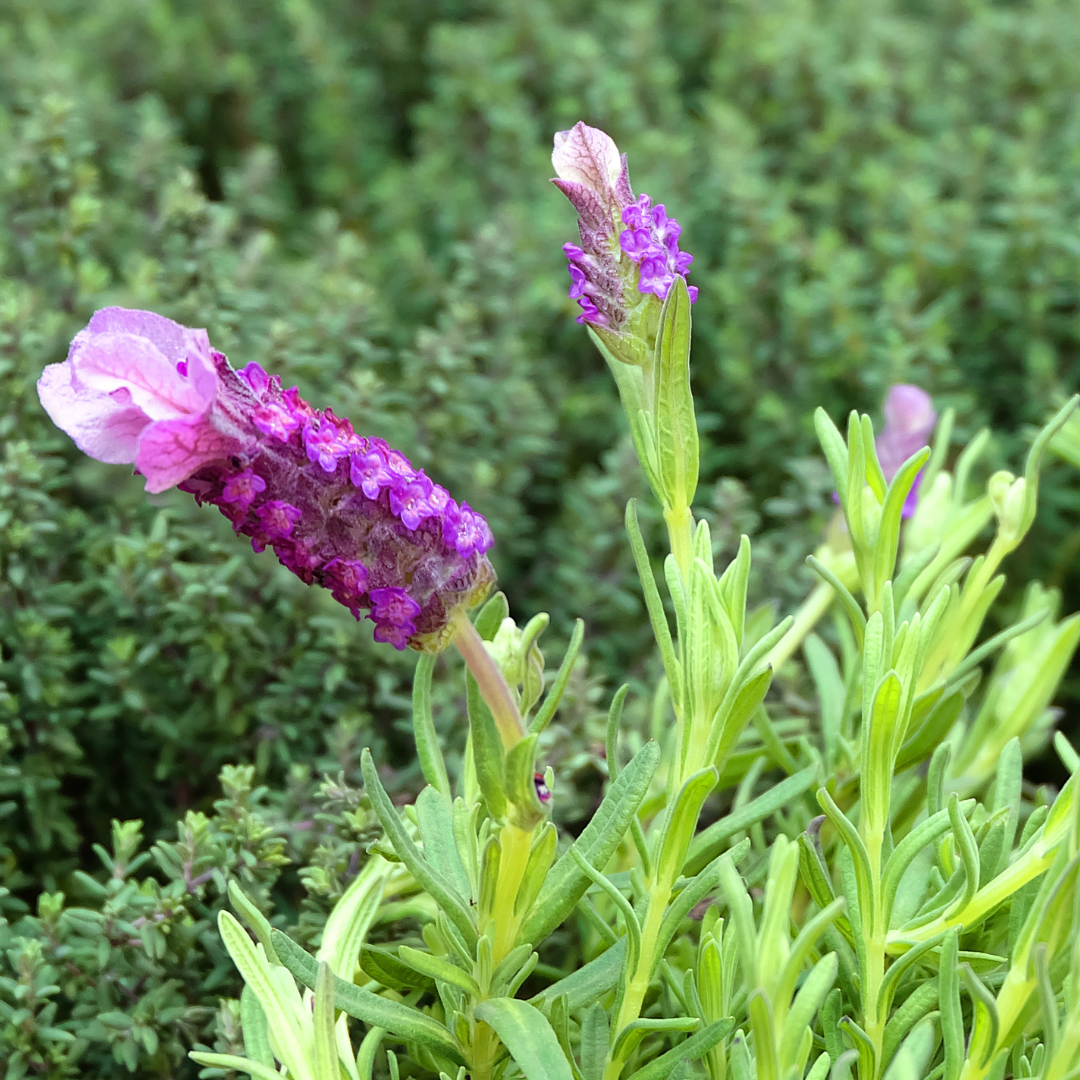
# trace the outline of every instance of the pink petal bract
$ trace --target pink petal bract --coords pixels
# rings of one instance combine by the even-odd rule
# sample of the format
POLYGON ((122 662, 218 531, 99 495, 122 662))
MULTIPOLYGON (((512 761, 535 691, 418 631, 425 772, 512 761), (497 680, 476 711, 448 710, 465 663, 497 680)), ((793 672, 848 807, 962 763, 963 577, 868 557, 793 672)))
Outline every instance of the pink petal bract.
POLYGON ((579 121, 572 129, 555 133, 552 163, 560 179, 583 184, 598 194, 608 192, 615 188, 619 180, 623 165, 618 149, 611 137, 601 130, 587 125, 579 121))
POLYGON ((208 373, 197 353, 188 359, 188 377, 182 376, 175 365, 151 340, 126 332, 108 332, 85 338, 73 347, 69 362, 72 366, 75 385, 107 394, 120 389, 128 390, 134 403, 149 419, 157 421, 203 416, 213 401, 216 376, 211 369, 208 373))
POLYGON ((139 442, 135 465, 146 478, 146 490, 151 493, 159 493, 185 480, 204 465, 227 456, 237 448, 236 440, 220 431, 208 422, 197 418, 168 420, 155 423, 145 430, 139 442))
POLYGON ((139 437, 150 421, 143 412, 132 404, 130 395, 113 395, 73 386, 71 365, 65 362, 47 366, 37 384, 39 397, 45 410, 56 425, 69 434, 81 451, 100 461, 112 464, 135 462, 139 437))

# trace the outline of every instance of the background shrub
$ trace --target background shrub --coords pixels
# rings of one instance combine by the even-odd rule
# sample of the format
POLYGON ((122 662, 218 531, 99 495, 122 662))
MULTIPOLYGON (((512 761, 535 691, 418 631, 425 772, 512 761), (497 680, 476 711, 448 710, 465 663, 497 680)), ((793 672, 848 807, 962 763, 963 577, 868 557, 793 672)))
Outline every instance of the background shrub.
MULTIPOLYGON (((1027 432, 1076 381, 1080 319, 1080 17, 1071 3, 634 0, 583 5, 561 0, 100 0, 9 0, 0 19, 0 403, 0 882, 9 889, 1 1022, 30 1031, 13 987, 30 978, 48 986, 63 949, 70 979, 38 1009, 21 1067, 46 1075, 176 1074, 187 1032, 229 1028, 214 1004, 230 979, 213 944, 165 949, 108 937, 113 954, 90 953, 97 931, 56 896, 107 919, 113 902, 76 871, 130 884, 122 918, 139 919, 130 896, 183 892, 182 917, 203 928, 213 912, 161 860, 139 863, 133 826, 103 868, 91 844, 110 844, 110 819, 141 819, 146 840, 171 839, 186 811, 211 813, 223 765, 250 762, 287 857, 305 863, 314 849, 292 839, 313 821, 316 775, 353 779, 356 746, 378 741, 404 792, 417 775, 401 728, 411 661, 372 644, 344 611, 237 543, 222 518, 174 494, 146 499, 137 480, 81 458, 39 409, 33 383, 98 306, 148 307, 208 331, 237 365, 255 358, 368 431, 388 438, 492 520, 500 578, 519 617, 550 610, 557 640, 579 614, 588 622, 587 653, 550 757, 579 790, 563 811, 570 825, 589 811, 607 685, 651 662, 621 528, 624 499, 642 489, 605 370, 572 319, 558 246, 573 235, 573 213, 547 181, 551 133, 581 118, 609 130, 632 159, 636 189, 663 195, 696 259, 694 379, 703 438, 703 501, 719 546, 755 534, 756 596, 794 604, 808 588, 802 562, 832 511, 829 483, 813 449, 812 409, 876 408, 890 382, 915 380, 958 411, 961 438, 988 422, 1000 433, 991 457, 1016 466, 1027 432), (144 1027, 86 1025, 101 971, 124 987, 108 1009, 144 1027)), ((1061 463, 1044 480, 1039 524, 1012 566, 1016 581, 1040 576, 1077 608, 1077 476, 1061 463)), ((293 870, 264 879, 266 904, 296 905, 309 894, 293 870)), ((454 722, 456 689, 443 679, 441 723, 454 722)))

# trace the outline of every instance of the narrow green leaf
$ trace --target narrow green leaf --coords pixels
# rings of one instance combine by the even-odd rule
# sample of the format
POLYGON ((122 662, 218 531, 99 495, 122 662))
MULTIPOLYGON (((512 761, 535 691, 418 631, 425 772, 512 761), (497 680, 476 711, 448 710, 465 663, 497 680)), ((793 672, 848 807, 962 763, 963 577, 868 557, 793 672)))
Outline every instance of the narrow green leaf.
POLYGON ((780 1070, 776 1047, 776 1034, 771 1003, 762 989, 758 988, 751 993, 748 1004, 748 1013, 753 1034, 757 1072, 757 1080, 780 1080, 780 1070))
POLYGON ((478 985, 471 975, 444 958, 412 948, 403 944, 398 947, 398 958, 415 970, 432 978, 456 986, 476 999, 482 996, 478 985))
POLYGON ((242 890, 235 879, 229 881, 228 892, 230 901, 244 922, 262 945, 270 962, 277 962, 271 942, 271 926, 269 922, 254 903, 242 890))
POLYGON ((417 990, 428 991, 434 989, 433 979, 421 974, 401 961, 389 948, 364 944, 361 949, 360 965, 365 975, 386 987, 402 993, 417 990))
POLYGON ((383 1039, 387 1033, 382 1027, 371 1027, 363 1038, 356 1060, 357 1072, 360 1080, 373 1080, 373 1075, 375 1059, 383 1039))
POLYGON ((821 958, 805 977, 788 1012, 781 1034, 779 1057, 780 1070, 784 1072, 797 1065, 797 1055, 805 1034, 836 980, 838 969, 838 959, 835 953, 830 952, 821 958))
POLYGON ((483 640, 489 641, 493 639, 504 621, 509 616, 509 603, 504 593, 500 591, 492 595, 481 607, 474 620, 474 625, 478 633, 483 640))
POLYGON ((600 1004, 596 1003, 587 1010, 582 1018, 580 1052, 582 1080, 602 1080, 609 1047, 609 1020, 606 1012, 600 1004))
POLYGON ((891 579, 896 564, 903 507, 917 475, 930 456, 930 448, 923 448, 906 461, 897 472, 885 496, 873 558, 874 572, 878 590, 891 579))
POLYGON ((335 1018, 332 980, 334 976, 328 963, 324 961, 318 963, 313 1006, 313 1041, 312 1046, 315 1077, 321 1080, 335 1078, 340 1074, 334 1026, 335 1018))
POLYGON ((803 644, 804 654, 818 693, 823 741, 826 751, 826 762, 835 760, 837 741, 841 728, 846 692, 839 665, 833 653, 818 635, 810 633, 803 644))
POLYGON ((583 873, 614 902, 617 909, 622 913, 627 930, 628 945, 627 970, 634 970, 641 954, 641 928, 637 916, 629 902, 608 878, 598 870, 591 866, 585 856, 573 845, 568 851, 583 873))
POLYGON ((269 1039, 267 1018, 257 996, 251 986, 245 985, 241 994, 241 1026, 246 1056, 259 1064, 272 1068, 274 1064, 274 1058, 269 1039))
POLYGON ((635 500, 631 499, 626 506, 625 523, 642 589, 647 611, 671 690, 672 699, 678 708, 682 700, 682 677, 670 629, 651 566, 650 558, 640 531, 635 500))
POLYGON ((469 946, 475 946, 477 934, 466 903, 451 883, 443 881, 420 852, 402 824, 397 810, 391 802, 380 782, 369 750, 365 748, 362 754, 361 766, 366 791, 374 809, 394 849, 417 881, 435 900, 469 946))
POLYGON ((694 1061, 702 1057, 718 1045, 734 1029, 734 1019, 726 1018, 711 1024, 692 1035, 674 1048, 654 1059, 642 1068, 635 1069, 634 1080, 666 1080, 683 1061, 694 1061))
POLYGON ((933 1010, 938 1004, 939 984, 937 979, 932 979, 922 983, 908 996, 886 1024, 882 1046, 882 1059, 884 1064, 888 1065, 901 1042, 916 1023, 933 1010))
POLYGON ((461 896, 468 897, 472 889, 458 850, 454 833, 453 808, 450 799, 431 785, 421 791, 416 801, 417 820, 425 858, 431 865, 434 871, 451 884, 461 896))
POLYGON ((693 876, 719 854, 729 839, 787 806, 812 787, 818 776, 818 766, 812 765, 791 776, 786 778, 750 802, 710 825, 695 836, 691 842, 687 859, 681 872, 686 876, 693 876))
MULTIPOLYGON (((460 1063, 465 1063, 461 1050, 455 1038, 439 1023, 431 1017, 415 1009, 372 993, 334 976, 333 982, 335 1006, 348 1014, 369 1024, 380 1027, 403 1039, 419 1043, 460 1063)), ((318 965, 313 957, 286 935, 275 929, 273 935, 274 944, 282 963, 295 978, 310 989, 314 989, 318 973, 318 965)))
POLYGON ((574 1080, 571 1068, 555 1034, 547 1020, 536 1008, 521 1000, 506 998, 494 998, 479 1003, 475 1009, 475 1016, 489 1025, 496 1033, 527 1080, 574 1080))
MULTIPOLYGON (((659 760, 660 750, 656 742, 648 742, 636 755, 610 786, 604 800, 574 844, 594 868, 603 869, 626 834, 630 821, 647 792, 659 760)), ((522 925, 520 939, 540 943, 572 912, 589 886, 589 880, 570 855, 564 853, 551 869, 536 901, 522 925)))
POLYGON ((570 1013, 576 1012, 592 1004, 616 986, 624 966, 626 946, 626 938, 620 938, 612 947, 569 975, 549 986, 531 999, 531 1003, 540 1007, 545 1006, 559 996, 566 996, 570 1013))
POLYGON ((685 862, 690 842, 695 833, 701 807, 708 796, 715 788, 718 777, 715 769, 710 767, 702 770, 689 777, 678 793, 667 819, 657 855, 657 880, 672 883, 677 879, 685 862))
POLYGON ((843 437, 825 410, 819 407, 814 414, 814 422, 817 435, 833 475, 834 485, 842 499, 847 491, 848 481, 848 449, 843 437))
POLYGON ((657 452, 663 501, 666 506, 690 507, 697 487, 699 464, 698 435, 690 382, 689 365, 691 333, 691 306, 684 278, 678 275, 661 309, 656 342, 654 365, 655 380, 653 396, 657 452))
POLYGON ((818 560, 814 555, 807 557, 806 562, 822 580, 831 586, 836 593, 842 604, 851 624, 856 640, 857 645, 861 648, 863 644, 866 626, 866 618, 861 608, 855 598, 834 572, 818 560))
POLYGON ((529 725, 529 734, 539 734, 544 731, 555 715, 570 679, 575 661, 583 641, 585 625, 583 620, 577 618, 569 644, 553 683, 540 708, 529 725))
POLYGON ((280 967, 273 968, 252 942, 240 924, 229 912, 222 910, 218 916, 218 928, 225 946, 246 984, 251 987, 266 1015, 269 1039, 275 1056, 289 1071, 296 1080, 312 1080, 305 1050, 307 1041, 298 1016, 299 1000, 291 1000, 289 995, 296 995, 295 986, 290 982, 287 990, 274 978, 273 970, 281 971, 280 967))
POLYGON ((506 812, 506 793, 503 787, 504 759, 504 743, 490 708, 483 698, 476 679, 471 673, 466 673, 466 702, 476 779, 488 811, 492 817, 503 818, 506 812))
POLYGON ((428 784, 449 798, 451 790, 444 760, 435 728, 431 703, 431 683, 436 659, 435 655, 421 654, 415 670, 412 696, 414 737, 421 770, 428 784))
POLYGON ((963 910, 971 901, 978 890, 980 873, 978 850, 972 829, 960 809, 958 796, 954 791, 949 798, 948 813, 957 847, 965 872, 965 879, 962 897, 956 904, 957 910, 963 910))
POLYGON ((334 973, 351 982, 364 940, 382 901, 387 863, 378 856, 372 855, 362 871, 355 877, 334 907, 327 921, 316 959, 327 961, 334 973))
POLYGON ((257 1080, 282 1080, 281 1075, 277 1070, 254 1061, 236 1055, 198 1052, 192 1051, 187 1056, 197 1063, 208 1068, 215 1068, 225 1070, 234 1070, 248 1074, 257 1080))

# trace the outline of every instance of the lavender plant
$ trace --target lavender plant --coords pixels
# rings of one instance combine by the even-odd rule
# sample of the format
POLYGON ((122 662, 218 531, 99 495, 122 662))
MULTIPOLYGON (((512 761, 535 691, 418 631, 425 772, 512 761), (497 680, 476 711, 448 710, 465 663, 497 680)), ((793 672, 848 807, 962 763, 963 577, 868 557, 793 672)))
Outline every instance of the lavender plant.
POLYGON ((658 582, 632 501, 625 522, 664 676, 652 694, 655 740, 622 723, 628 685, 612 697, 606 739, 607 792, 584 831, 561 841, 550 813, 560 794, 538 761, 539 739, 558 711, 582 638, 581 625, 552 679, 539 648, 545 617, 518 628, 502 593, 482 602, 491 585, 486 524, 378 439, 286 392, 256 364, 235 373, 202 335, 145 312, 102 311, 39 385, 48 412, 93 457, 134 464, 153 491, 175 484, 221 509, 239 531, 355 612, 368 611, 381 641, 418 650, 412 726, 426 785, 413 806, 396 807, 365 752, 365 802, 383 830, 331 912, 314 955, 271 923, 235 882, 217 926, 244 983, 236 1053, 192 1052, 210 1076, 236 1070, 264 1080, 358 1080, 376 1075, 577 1080, 728 1078, 1074 1077, 1080 1074, 1080 816, 1076 752, 1060 734, 1053 743, 1071 777, 1051 803, 1024 786, 1023 759, 1051 738, 1053 693, 1080 639, 1080 617, 1058 618, 1056 595, 1032 585, 1018 622, 987 638, 982 627, 1005 581, 999 566, 1026 536, 1034 517, 1043 453, 1077 408, 1070 400, 1035 437, 1020 478, 999 471, 977 492, 970 475, 988 440, 982 432, 950 463, 952 422, 913 386, 889 394, 885 429, 876 438, 870 417, 851 414, 845 436, 822 411, 815 423, 837 492, 838 518, 810 562, 822 581, 797 613, 775 625, 746 609, 751 544, 717 569, 708 525, 694 516, 699 444, 689 376, 692 289, 676 221, 630 188, 627 163, 607 134, 582 124, 555 137, 556 183, 579 212, 581 245, 568 244, 572 299, 617 383, 642 470, 663 512, 670 547, 658 582), (449 776, 430 707, 434 654, 453 643, 465 659, 468 748, 461 776, 449 776), (774 670, 801 654, 817 701, 811 712, 769 695, 774 670), (368 940, 377 921, 399 928, 387 943, 368 940), (993 537, 983 554, 967 554, 989 526, 993 537))

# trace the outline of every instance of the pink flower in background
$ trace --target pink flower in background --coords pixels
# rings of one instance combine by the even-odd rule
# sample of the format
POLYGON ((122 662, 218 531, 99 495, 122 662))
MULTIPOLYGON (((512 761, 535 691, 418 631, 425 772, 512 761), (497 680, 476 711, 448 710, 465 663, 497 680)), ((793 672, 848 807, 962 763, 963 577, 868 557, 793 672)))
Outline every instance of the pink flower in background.
POLYGON ((203 465, 239 449, 245 441, 242 431, 217 404, 219 382, 206 331, 186 328, 155 313, 108 307, 97 312, 86 328, 73 339, 66 361, 47 367, 38 383, 39 397, 47 413, 89 456, 108 463, 132 463, 146 479, 146 490, 155 493, 171 488, 203 465))
POLYGON ((452 612, 481 600, 495 578, 486 554, 494 541, 484 517, 454 499, 381 439, 359 437, 348 420, 315 408, 253 362, 237 373, 222 354, 211 349, 206 332, 187 328, 153 313, 112 308, 99 311, 73 342, 66 362, 47 367, 39 382, 39 396, 50 417, 90 456, 108 463, 133 463, 152 493, 174 486, 218 507, 238 533, 250 537, 256 552, 272 546, 280 562, 305 582, 321 584, 359 619, 366 610, 375 624, 376 640, 433 652, 445 644, 452 612))
MULTIPOLYGON (((928 444, 938 418, 930 395, 919 387, 898 383, 890 388, 884 405, 885 427, 875 441, 878 457, 886 480, 891 482, 905 461, 928 444)), ((922 475, 920 470, 905 503, 902 516, 911 517, 917 504, 922 475)))

